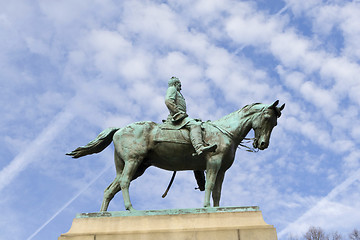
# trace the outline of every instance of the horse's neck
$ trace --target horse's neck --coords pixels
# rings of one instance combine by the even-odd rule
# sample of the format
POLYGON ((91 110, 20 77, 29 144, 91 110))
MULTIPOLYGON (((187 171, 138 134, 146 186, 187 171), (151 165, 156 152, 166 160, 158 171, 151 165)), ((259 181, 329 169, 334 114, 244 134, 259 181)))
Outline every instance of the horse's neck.
POLYGON ((236 111, 212 123, 224 129, 229 132, 230 132, 236 142, 239 143, 243 140, 251 129, 252 125, 251 119, 252 119, 250 115, 245 116, 241 111, 236 111))

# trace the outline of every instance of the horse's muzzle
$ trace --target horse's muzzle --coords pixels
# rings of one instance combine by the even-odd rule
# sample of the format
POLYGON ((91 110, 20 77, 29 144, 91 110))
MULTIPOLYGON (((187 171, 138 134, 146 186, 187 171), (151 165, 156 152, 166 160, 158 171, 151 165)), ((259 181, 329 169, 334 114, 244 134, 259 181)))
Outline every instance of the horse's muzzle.
POLYGON ((264 150, 268 147, 268 143, 264 142, 266 141, 261 141, 259 145, 259 142, 256 138, 253 143, 253 146, 255 149, 264 150))

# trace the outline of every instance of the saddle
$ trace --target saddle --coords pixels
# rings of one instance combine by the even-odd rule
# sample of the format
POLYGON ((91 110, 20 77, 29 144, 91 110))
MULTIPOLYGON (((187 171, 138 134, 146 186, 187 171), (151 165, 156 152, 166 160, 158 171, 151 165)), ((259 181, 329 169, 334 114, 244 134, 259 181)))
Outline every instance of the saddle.
MULTIPOLYGON (((188 123, 188 121, 184 121, 179 124, 174 124, 166 120, 163 120, 163 123, 158 125, 158 127, 155 134, 154 139, 155 142, 167 142, 185 144, 191 144, 190 136, 189 134, 189 130, 183 127, 188 123)), ((203 124, 202 126, 202 130, 204 131, 203 124)), ((198 121, 202 121, 197 119, 196 119, 198 121)))

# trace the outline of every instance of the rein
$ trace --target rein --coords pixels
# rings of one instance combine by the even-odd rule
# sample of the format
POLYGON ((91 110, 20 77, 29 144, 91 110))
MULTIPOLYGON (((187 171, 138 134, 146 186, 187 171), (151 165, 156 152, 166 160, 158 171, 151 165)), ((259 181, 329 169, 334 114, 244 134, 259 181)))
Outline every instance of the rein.
MULTIPOLYGON (((259 149, 258 149, 244 145, 245 144, 240 143, 238 147, 236 148, 241 149, 239 146, 246 148, 246 151, 250 152, 254 152, 255 153, 259 151, 259 149)), ((245 138, 242 140, 247 140, 246 144, 247 143, 250 143, 252 139, 253 140, 256 138, 245 138)))
MULTIPOLYGON (((212 123, 212 122, 209 121, 205 123, 207 123, 212 126, 216 128, 221 132, 232 140, 234 141, 236 140, 234 135, 232 133, 225 129, 219 126, 212 123)), ((244 145, 241 141, 237 147, 238 149, 242 149, 239 146, 246 148, 246 151, 251 152, 257 152, 260 150, 244 145)), ((243 140, 246 140, 246 143, 250 143, 252 141, 256 139, 254 138, 243 138, 243 140)))

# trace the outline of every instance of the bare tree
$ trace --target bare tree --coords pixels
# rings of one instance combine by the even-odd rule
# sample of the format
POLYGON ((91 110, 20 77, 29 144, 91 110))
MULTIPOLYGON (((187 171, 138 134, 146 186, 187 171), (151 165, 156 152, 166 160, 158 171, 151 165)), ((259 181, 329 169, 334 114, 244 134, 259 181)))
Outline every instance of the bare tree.
MULTIPOLYGON (((287 236, 287 240, 347 240, 338 232, 337 231, 330 234, 330 235, 325 232, 322 228, 318 227, 311 226, 308 230, 303 236, 303 238, 299 237, 295 236, 297 235, 290 234, 287 236)), ((359 230, 355 228, 348 236, 349 236, 349 240, 360 240, 360 230, 359 230)))
POLYGON ((311 226, 307 232, 305 233, 304 238, 307 240, 329 240, 328 236, 327 235, 324 231, 324 230, 319 227, 317 227, 311 226))
POLYGON ((332 235, 330 239, 333 240, 342 240, 343 238, 341 234, 340 235, 337 231, 333 233, 332 234, 332 235))
POLYGON ((350 240, 360 240, 360 231, 358 229, 354 229, 352 233, 349 234, 349 236, 350 240))

